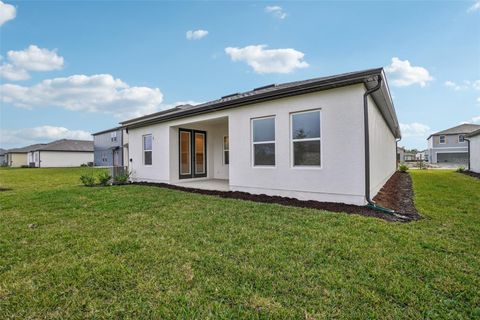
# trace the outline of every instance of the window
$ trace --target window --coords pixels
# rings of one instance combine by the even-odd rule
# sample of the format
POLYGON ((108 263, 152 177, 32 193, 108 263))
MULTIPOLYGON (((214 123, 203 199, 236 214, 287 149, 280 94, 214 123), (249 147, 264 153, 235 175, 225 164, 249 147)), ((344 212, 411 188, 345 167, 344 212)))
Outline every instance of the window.
POLYGON ((180 175, 190 175, 191 173, 191 132, 189 131, 180 131, 180 175))
POLYGON ((445 144, 446 142, 446 136, 442 135, 443 136, 439 136, 439 143, 441 144, 445 144))
POLYGON ((117 140, 117 132, 115 131, 116 132, 111 132, 111 142, 116 142, 117 140))
POLYGON ((224 164, 227 165, 229 164, 229 138, 228 136, 224 136, 223 139, 223 156, 224 164))
POLYGON ((458 138, 458 142, 461 143, 465 142, 465 136, 463 135, 459 135, 458 138))
POLYGON ((143 159, 144 161, 144 165, 152 165, 152 135, 144 135, 143 138, 143 151, 144 155, 143 159))
POLYGON ((275 118, 273 117, 266 118, 252 119, 252 128, 253 158, 253 166, 275 166, 275 118))
POLYGON ((293 166, 321 166, 321 146, 320 123, 320 110, 315 111, 311 111, 295 113, 291 115, 292 144, 293 158, 293 166))

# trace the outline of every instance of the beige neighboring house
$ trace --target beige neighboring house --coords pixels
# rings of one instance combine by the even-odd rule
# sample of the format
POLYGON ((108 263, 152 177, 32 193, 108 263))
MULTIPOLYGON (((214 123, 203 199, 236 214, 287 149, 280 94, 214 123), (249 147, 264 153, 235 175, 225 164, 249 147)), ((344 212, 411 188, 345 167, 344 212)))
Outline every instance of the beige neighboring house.
POLYGON ((31 148, 27 155, 27 162, 30 167, 77 167, 82 165, 93 164, 94 158, 94 150, 93 141, 77 140, 61 139, 50 143, 31 148))
POLYGON ((7 165, 8 166, 13 167, 17 167, 28 166, 28 153, 33 150, 37 148, 46 145, 44 144, 33 144, 35 145, 30 145, 25 147, 19 148, 10 149, 6 151, 5 156, 5 161, 7 165))

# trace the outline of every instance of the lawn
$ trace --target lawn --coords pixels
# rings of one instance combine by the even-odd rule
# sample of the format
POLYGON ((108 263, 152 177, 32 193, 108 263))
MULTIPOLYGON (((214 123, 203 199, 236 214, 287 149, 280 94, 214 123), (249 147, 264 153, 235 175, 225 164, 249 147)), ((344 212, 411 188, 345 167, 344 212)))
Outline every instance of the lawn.
POLYGON ((480 180, 450 171, 433 170, 412 172, 417 206, 424 219, 409 223, 393 223, 361 216, 219 198, 154 187, 132 185, 101 188, 88 188, 79 185, 79 176, 84 169, 0 169, 0 187, 12 189, 0 192, 0 318, 43 318, 54 319, 77 318, 165 318, 254 318, 343 319, 366 318, 391 319, 480 319, 480 180))

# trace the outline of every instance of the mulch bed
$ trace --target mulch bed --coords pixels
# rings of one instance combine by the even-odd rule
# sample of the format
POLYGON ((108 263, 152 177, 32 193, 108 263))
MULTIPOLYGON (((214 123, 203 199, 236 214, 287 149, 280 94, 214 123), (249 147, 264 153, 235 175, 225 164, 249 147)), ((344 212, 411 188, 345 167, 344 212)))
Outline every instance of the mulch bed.
POLYGON ((397 172, 392 176, 374 199, 380 206, 394 209, 396 212, 392 214, 382 212, 363 206, 352 205, 340 203, 311 201, 305 201, 292 198, 276 196, 270 196, 263 194, 257 195, 244 192, 232 191, 219 191, 199 189, 182 187, 163 183, 139 182, 133 184, 140 185, 153 186, 207 195, 211 195, 226 198, 238 199, 264 203, 274 203, 289 206, 308 208, 353 214, 357 214, 370 217, 374 217, 390 221, 408 222, 413 220, 417 220, 421 218, 414 205, 412 183, 410 174, 397 172))
POLYGON ((480 179, 480 173, 478 173, 470 171, 463 171, 465 172, 460 172, 466 175, 480 179))

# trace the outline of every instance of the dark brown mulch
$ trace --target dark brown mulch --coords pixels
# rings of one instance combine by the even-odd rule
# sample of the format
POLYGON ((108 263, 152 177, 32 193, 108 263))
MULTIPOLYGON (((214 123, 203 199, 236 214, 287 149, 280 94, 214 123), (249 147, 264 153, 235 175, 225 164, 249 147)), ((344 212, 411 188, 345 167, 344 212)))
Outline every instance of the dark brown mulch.
POLYGON ((478 173, 470 171, 463 171, 465 172, 460 172, 466 175, 480 179, 480 173, 478 173))
POLYGON ((292 198, 276 196, 269 196, 264 194, 256 195, 244 192, 232 191, 216 191, 182 187, 163 183, 137 182, 133 184, 159 187, 214 196, 252 201, 266 203, 274 203, 289 206, 308 208, 337 212, 341 212, 379 218, 389 221, 393 221, 408 222, 413 220, 417 220, 421 217, 416 210, 413 201, 413 193, 410 175, 396 172, 389 180, 382 189, 374 200, 380 205, 384 207, 389 207, 398 211, 394 214, 386 213, 371 209, 365 206, 359 206, 340 203, 309 201, 305 201, 292 198))

